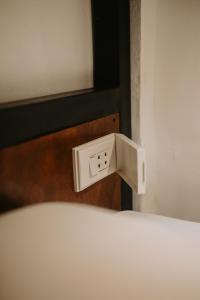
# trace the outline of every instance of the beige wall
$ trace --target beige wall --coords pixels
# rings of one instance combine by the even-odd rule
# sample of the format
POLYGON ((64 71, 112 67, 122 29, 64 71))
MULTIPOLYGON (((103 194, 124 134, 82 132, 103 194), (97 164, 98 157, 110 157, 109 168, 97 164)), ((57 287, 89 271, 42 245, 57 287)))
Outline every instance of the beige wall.
POLYGON ((151 212, 186 219, 200 221, 200 80, 200 36, 199 32, 200 24, 200 0, 142 0, 141 11, 141 86, 140 109, 140 140, 146 149, 147 159, 147 195, 136 198, 135 205, 137 209, 146 212, 151 212))
POLYGON ((91 20, 91 0, 34 0, 1 0, 0 5, 0 102, 6 102, 15 100, 81 89, 92 87, 93 83, 92 33, 91 20))

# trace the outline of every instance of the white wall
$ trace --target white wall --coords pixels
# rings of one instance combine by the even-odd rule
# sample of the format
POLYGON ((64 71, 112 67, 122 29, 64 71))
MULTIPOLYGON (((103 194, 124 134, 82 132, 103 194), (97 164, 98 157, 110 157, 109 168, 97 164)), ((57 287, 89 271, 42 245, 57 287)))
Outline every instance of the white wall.
POLYGON ((4 0, 0 2, 0 102, 6 102, 21 99, 75 90, 83 89, 92 87, 93 83, 92 33, 91 18, 91 1, 89 0, 19 0, 4 0))
POLYGON ((147 194, 137 198, 135 204, 138 210, 145 212, 151 212, 191 220, 200 221, 200 32, 200 0, 142 0, 141 11, 141 82, 140 115, 140 140, 146 149, 147 157, 147 194))

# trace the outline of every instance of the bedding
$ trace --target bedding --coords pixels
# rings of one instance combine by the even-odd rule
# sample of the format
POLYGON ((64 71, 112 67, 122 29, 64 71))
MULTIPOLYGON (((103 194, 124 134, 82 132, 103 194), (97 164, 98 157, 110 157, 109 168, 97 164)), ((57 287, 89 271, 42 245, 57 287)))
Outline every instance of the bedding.
POLYGON ((90 300, 110 299, 153 300, 200 300, 200 224, 163 217, 133 212, 120 213, 87 206, 75 205, 67 203, 50 203, 31 206, 0 216, 0 300, 62 300, 66 299, 73 300, 85 299, 90 300))

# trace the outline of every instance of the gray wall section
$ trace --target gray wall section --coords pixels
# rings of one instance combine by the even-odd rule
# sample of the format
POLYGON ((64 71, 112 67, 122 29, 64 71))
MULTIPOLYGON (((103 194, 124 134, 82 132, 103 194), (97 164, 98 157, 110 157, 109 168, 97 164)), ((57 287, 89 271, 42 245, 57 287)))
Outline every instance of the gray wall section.
POLYGON ((70 0, 66 1, 44 0, 39 1, 29 0, 22 0, 16 1, 9 0, 0 2, 0 35, 1 39, 0 56, 0 102, 7 102, 11 101, 76 90, 93 87, 93 66, 92 43, 91 4, 91 0, 70 0))
MULTIPOLYGON (((200 161, 199 157, 200 149, 200 120, 199 116, 200 106, 200 91, 199 87, 200 69, 200 37, 199 33, 200 19, 200 2, 195 0, 188 1, 184 0, 141 0, 141 56, 140 65, 141 69, 140 100, 138 105, 138 98, 133 98, 133 109, 138 108, 133 113, 133 136, 146 148, 147 166, 147 190, 144 196, 135 198, 136 209, 145 212, 150 212, 189 220, 200 221, 200 161), (139 117, 135 117, 139 111, 139 117), (135 133, 136 128, 140 129, 135 133)), ((134 91, 135 81, 132 85, 134 91)))

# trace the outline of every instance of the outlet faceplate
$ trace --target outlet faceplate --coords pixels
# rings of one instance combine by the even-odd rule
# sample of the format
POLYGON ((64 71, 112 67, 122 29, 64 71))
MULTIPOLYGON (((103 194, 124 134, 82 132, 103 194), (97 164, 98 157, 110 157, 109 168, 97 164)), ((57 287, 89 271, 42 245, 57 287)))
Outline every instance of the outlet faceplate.
POLYGON ((117 171, 116 160, 115 138, 115 134, 110 134, 106 136, 95 140, 77 147, 73 149, 73 158, 74 180, 74 186, 76 193, 84 189, 105 177, 117 171))

